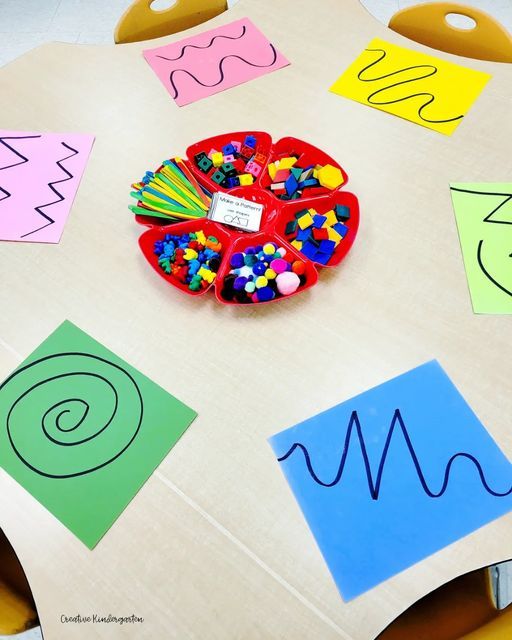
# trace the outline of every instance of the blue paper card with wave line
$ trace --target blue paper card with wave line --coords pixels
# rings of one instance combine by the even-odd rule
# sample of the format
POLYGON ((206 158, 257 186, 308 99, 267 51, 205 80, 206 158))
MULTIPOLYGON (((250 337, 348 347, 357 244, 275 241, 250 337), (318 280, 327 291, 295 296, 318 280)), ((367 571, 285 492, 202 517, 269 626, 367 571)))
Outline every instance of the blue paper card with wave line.
POLYGON ((57 328, 0 386, 0 466, 89 547, 93 548, 114 522, 195 418, 196 413, 67 320, 57 328))
POLYGON ((506 513, 512 509, 512 466, 438 363, 431 361, 311 418, 270 438, 270 443, 330 570, 343 599, 348 601, 444 547, 506 513))

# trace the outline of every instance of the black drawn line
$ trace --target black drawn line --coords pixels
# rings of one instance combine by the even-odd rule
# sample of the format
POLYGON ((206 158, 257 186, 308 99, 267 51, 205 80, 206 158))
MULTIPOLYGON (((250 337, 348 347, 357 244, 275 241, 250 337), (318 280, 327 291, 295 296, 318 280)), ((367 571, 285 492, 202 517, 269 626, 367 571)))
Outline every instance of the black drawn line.
POLYGON ((0 144, 6 147, 18 157, 22 160, 13 164, 0 167, 0 171, 6 169, 21 165, 29 161, 24 155, 20 153, 6 142, 4 140, 17 140, 30 139, 41 138, 41 134, 38 135, 24 136, 8 136, 0 137, 0 144))
POLYGON ((382 476, 384 470, 389 448, 396 425, 400 428, 416 471, 418 478, 425 493, 432 498, 439 498, 444 494, 448 486, 451 468, 456 459, 463 458, 470 460, 476 468, 483 486, 488 493, 496 497, 503 497, 512 494, 512 486, 506 492, 497 492, 488 485, 480 463, 477 458, 470 454, 463 452, 459 452, 451 456, 446 466, 442 485, 439 491, 432 490, 428 485, 422 470, 421 466, 400 411, 397 408, 394 412, 378 467, 376 478, 374 479, 357 411, 352 411, 346 432, 343 451, 337 472, 331 481, 322 480, 316 473, 312 465, 309 453, 306 447, 300 443, 294 443, 284 455, 278 458, 278 462, 283 462, 291 456, 296 450, 300 450, 304 456, 307 469, 312 479, 318 484, 324 487, 332 487, 338 484, 342 478, 349 450, 352 434, 355 427, 357 435, 365 469, 369 491, 372 499, 378 500, 380 492, 382 476))
POLYGON ((407 95, 401 98, 381 102, 373 100, 377 95, 390 89, 413 82, 427 78, 436 74, 439 70, 433 65, 415 65, 403 68, 393 72, 372 78, 363 78, 362 74, 385 58, 387 54, 385 50, 381 49, 366 49, 366 51, 373 52, 380 52, 382 55, 376 60, 360 70, 357 77, 363 82, 373 82, 385 79, 410 70, 417 70, 424 69, 429 71, 424 74, 410 79, 397 82, 377 90, 366 97, 369 104, 377 106, 390 105, 414 98, 423 96, 429 99, 418 109, 418 116, 424 121, 429 123, 438 124, 452 122, 464 118, 463 114, 455 117, 437 120, 430 119, 423 116, 423 110, 429 106, 435 100, 435 96, 429 92, 423 92, 407 95))
MULTIPOLYGON (((61 432, 67 433, 77 430, 83 423, 89 411, 90 406, 88 402, 79 398, 65 398, 51 405, 47 411, 41 416, 41 429, 45 436, 54 444, 64 447, 74 447, 95 439, 108 429, 117 414, 119 402, 119 394, 112 382, 101 374, 88 371, 67 372, 47 377, 43 377, 37 382, 33 384, 17 397, 10 407, 6 419, 6 428, 11 447, 18 458, 23 464, 34 472, 47 478, 62 479, 82 476, 96 471, 112 463, 120 457, 131 445, 140 431, 144 410, 143 400, 139 386, 131 374, 121 366, 103 358, 89 353, 79 352, 62 352, 43 357, 20 368, 8 377, 0 386, 0 396, 7 385, 24 372, 43 363, 50 361, 57 362, 59 358, 64 358, 69 356, 88 359, 104 363, 116 369, 129 379, 137 406, 130 414, 132 419, 132 424, 126 424, 124 428, 134 430, 129 440, 119 451, 114 453, 105 451, 106 460, 102 461, 90 462, 86 469, 71 473, 58 473, 38 468, 28 460, 19 449, 15 442, 16 438, 12 432, 11 418, 13 412, 20 403, 36 389, 50 382, 72 376, 88 376, 99 380, 106 384, 112 391, 114 399, 114 407, 111 415, 102 427, 90 436, 70 442, 61 441, 51 436, 47 429, 46 422, 48 415, 56 409, 59 410, 54 423, 57 430, 61 432), (70 407, 74 403, 80 403, 83 407, 83 412, 79 420, 71 426, 66 428, 61 425, 62 417, 71 412, 70 407)), ((32 425, 23 425, 26 430, 32 425)))
MULTIPOLYGON (((504 286, 490 274, 489 270, 486 267, 483 262, 482 255, 482 249, 484 241, 480 240, 478 245, 477 252, 477 258, 478 264, 481 270, 488 280, 490 281, 502 291, 508 295, 512 297, 512 292, 504 286)), ((508 256, 512 258, 512 255, 508 256)))
POLYGON ((49 226, 55 222, 55 220, 41 210, 44 208, 49 207, 65 200, 65 197, 53 186, 70 180, 74 177, 61 163, 76 155, 80 152, 64 142, 60 144, 73 153, 57 161, 56 164, 67 176, 66 178, 48 183, 48 186, 57 197, 58 199, 42 205, 36 206, 35 209, 47 222, 46 224, 22 235, 21 238, 24 238, 49 226))
MULTIPOLYGON (((14 140, 29 139, 40 138, 42 135, 32 135, 30 136, 8 136, 0 137, 0 143, 7 148, 18 157, 22 161, 1 167, 0 166, 0 171, 15 167, 23 164, 29 161, 24 155, 20 153, 6 142, 6 140, 14 140)), ((13 195, 5 189, 0 186, 0 191, 5 195, 0 198, 0 203, 13 195)))
POLYGON ((242 33, 238 36, 233 36, 219 35, 215 36, 210 40, 209 44, 203 46, 197 45, 184 45, 179 56, 175 58, 171 58, 164 56, 160 55, 156 55, 156 57, 169 61, 176 61, 182 58, 187 48, 199 49, 200 50, 207 49, 211 47, 216 39, 223 39, 236 40, 240 39, 245 35, 246 31, 246 27, 245 24, 242 28, 242 33))
MULTIPOLYGON (((451 186, 449 190, 476 195, 495 196, 499 196, 503 197, 502 202, 483 218, 483 222, 495 224, 512 225, 512 221, 502 220, 496 219, 494 216, 499 210, 509 202, 512 201, 512 194, 499 192, 501 193, 464 189, 451 186)), ((512 291, 503 285, 495 278, 491 274, 488 268, 485 265, 482 257, 484 241, 482 238, 477 245, 477 262, 481 271, 488 280, 506 294, 512 297, 512 291)), ((511 253, 508 257, 512 257, 511 253)))
POLYGON ((193 74, 186 69, 176 69, 171 72, 169 76, 169 81, 173 91, 173 98, 177 100, 179 93, 174 81, 174 75, 181 72, 192 78, 195 82, 204 87, 212 88, 219 85, 224 81, 225 77, 223 67, 225 60, 232 58, 238 59, 249 66, 257 68, 265 68, 272 67, 275 63, 277 59, 277 52, 273 45, 268 43, 273 55, 272 61, 268 64, 259 64, 251 62, 240 56, 236 55, 228 55, 223 57, 219 62, 218 69, 220 76, 219 80, 211 84, 204 83, 193 74))
POLYGON ((501 196, 504 198, 502 202, 488 214, 486 216, 483 220, 483 222, 498 224, 505 224, 512 225, 512 221, 500 220, 492 219, 493 215, 498 211, 510 201, 512 200, 512 194, 504 193, 500 193, 481 191, 471 190, 458 188, 450 186, 450 190, 465 193, 477 195, 494 196, 501 196))

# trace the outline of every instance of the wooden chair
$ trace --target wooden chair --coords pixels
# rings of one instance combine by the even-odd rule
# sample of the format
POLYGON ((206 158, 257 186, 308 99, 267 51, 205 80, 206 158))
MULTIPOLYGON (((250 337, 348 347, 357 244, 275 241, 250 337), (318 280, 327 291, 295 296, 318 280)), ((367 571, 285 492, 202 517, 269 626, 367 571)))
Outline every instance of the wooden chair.
POLYGON ((38 624, 38 617, 26 577, 15 553, 2 531, 0 529, 0 635, 13 635, 32 628, 38 624))
POLYGON ((200 24, 218 15, 227 10, 227 0, 177 0, 173 6, 163 10, 155 10, 151 8, 152 0, 135 0, 121 17, 115 29, 114 38, 116 43, 123 43, 134 42, 156 38, 176 33, 200 24))
POLYGON ((476 8, 448 2, 434 2, 419 4, 399 11, 393 15, 389 23, 389 28, 402 35, 424 45, 449 53, 477 59, 500 62, 512 62, 512 37, 502 25, 489 15, 476 8), (475 21, 476 25, 471 29, 462 29, 450 25, 446 20, 447 14, 456 14, 468 17, 475 21))
POLYGON ((377 640, 461 640, 501 640, 512 637, 512 604, 500 611, 496 607, 488 568, 483 568, 460 576, 435 590, 415 603, 401 615, 378 636, 377 640))

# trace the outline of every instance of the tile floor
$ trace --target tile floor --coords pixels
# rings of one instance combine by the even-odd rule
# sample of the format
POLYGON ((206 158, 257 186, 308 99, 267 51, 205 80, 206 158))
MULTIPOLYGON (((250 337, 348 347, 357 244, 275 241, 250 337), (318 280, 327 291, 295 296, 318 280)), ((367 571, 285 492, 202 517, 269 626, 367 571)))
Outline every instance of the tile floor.
MULTIPOLYGON (((29 50, 45 42, 58 41, 83 44, 113 44, 113 32, 118 19, 132 2, 132 0, 0 0, 0 67, 29 50)), ((162 9, 173 4, 173 0, 156 0, 153 4, 155 9, 162 9)), ((232 6, 237 0, 228 0, 228 6, 232 6)))
POLYGON ((38 627, 14 636, 12 635, 7 636, 0 635, 0 640, 42 640, 42 637, 40 627, 38 627))
MULTIPOLYGON (((58 41, 87 44, 107 44, 113 42, 113 30, 120 16, 131 3, 131 0, 0 0, 0 66, 4 65, 25 52, 45 42, 58 41)), ((486 11, 502 22, 508 29, 512 31, 512 0, 460 0, 466 4, 476 6, 486 11)), ((387 24, 392 14, 401 8, 416 4, 418 0, 361 0, 362 4, 380 21, 387 24)), ((153 7, 160 9, 170 5, 173 0, 155 0, 153 7)), ((228 5, 232 5, 238 0, 228 0, 228 5)))
MULTIPOLYGON (((496 19, 511 32, 512 30, 512 0, 453 0, 458 3, 469 6, 474 6, 488 13, 496 19)), ((387 25, 392 15, 399 10, 411 6, 419 4, 419 0, 359 0, 373 16, 381 22, 387 25)), ((454 18, 452 24, 465 29, 464 19, 454 18)))

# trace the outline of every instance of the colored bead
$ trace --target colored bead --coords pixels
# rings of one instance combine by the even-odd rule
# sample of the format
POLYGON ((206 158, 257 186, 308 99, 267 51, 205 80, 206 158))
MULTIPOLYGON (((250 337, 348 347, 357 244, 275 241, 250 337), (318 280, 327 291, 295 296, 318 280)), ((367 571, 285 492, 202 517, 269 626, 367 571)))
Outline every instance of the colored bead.
POLYGON ((245 137, 244 144, 245 145, 252 148, 253 150, 256 146, 256 142, 257 143, 255 136, 249 134, 245 137))
POLYGON ((289 295, 295 292, 298 288, 300 284, 299 276, 296 273, 288 271, 277 275, 276 282, 279 293, 283 295, 289 295))
POLYGON ((245 285, 247 284, 248 280, 246 277, 240 276, 235 279, 235 280, 233 284, 233 288, 238 291, 244 289, 245 285))
POLYGON ((255 295, 258 302, 264 302, 272 300, 275 296, 274 292, 270 287, 266 286, 261 288, 256 291, 255 295))
POLYGON ((283 272, 287 270, 287 266, 288 264, 284 259, 280 258, 274 260, 272 260, 270 264, 270 268, 277 274, 283 273, 283 272))
POLYGON ((267 267, 264 263, 260 261, 255 264, 252 268, 253 273, 257 276, 263 275, 265 272, 267 267))
POLYGON ((213 165, 212 161, 207 157, 205 155, 197 164, 199 168, 203 173, 207 173, 212 169, 213 165))
POLYGON ((301 275, 305 273, 306 267, 305 263, 297 260, 293 262, 292 267, 292 271, 298 275, 300 276, 301 275))
POLYGON ((224 145, 222 148, 222 153, 225 155, 234 155, 236 152, 236 150, 232 143, 231 145, 231 143, 224 145))
POLYGON ((245 173, 238 176, 239 180, 240 186, 248 186, 253 184, 254 180, 254 178, 252 174, 248 173, 245 173))
POLYGON ((214 167, 220 167, 223 163, 223 158, 224 160, 223 153, 221 152, 216 152, 211 154, 211 160, 212 162, 214 167))
POLYGON ((235 253, 231 256, 230 263, 231 267, 236 268, 242 267, 244 264, 244 255, 241 253, 235 253))
POLYGON ((253 175, 254 177, 258 177, 261 172, 262 168, 261 166, 253 161, 250 161, 246 164, 245 171, 253 175))

